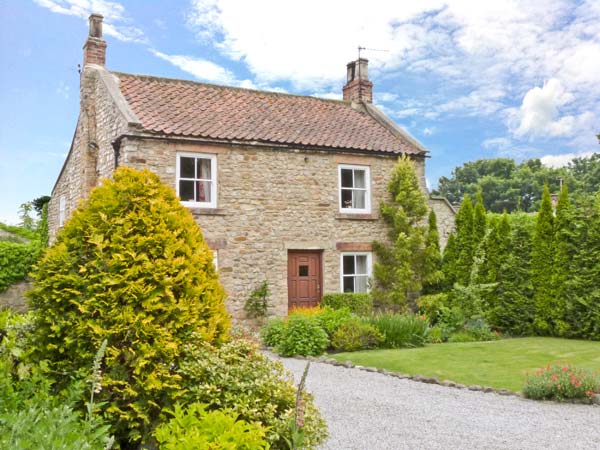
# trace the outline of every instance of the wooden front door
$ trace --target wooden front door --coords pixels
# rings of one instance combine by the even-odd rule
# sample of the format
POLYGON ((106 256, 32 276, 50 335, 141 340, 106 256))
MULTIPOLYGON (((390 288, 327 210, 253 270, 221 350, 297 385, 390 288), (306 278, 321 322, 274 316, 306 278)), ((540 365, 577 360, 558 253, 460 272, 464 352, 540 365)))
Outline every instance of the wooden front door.
POLYGON ((288 311, 297 308, 313 307, 319 304, 321 299, 322 285, 321 251, 290 251, 288 254, 288 311))

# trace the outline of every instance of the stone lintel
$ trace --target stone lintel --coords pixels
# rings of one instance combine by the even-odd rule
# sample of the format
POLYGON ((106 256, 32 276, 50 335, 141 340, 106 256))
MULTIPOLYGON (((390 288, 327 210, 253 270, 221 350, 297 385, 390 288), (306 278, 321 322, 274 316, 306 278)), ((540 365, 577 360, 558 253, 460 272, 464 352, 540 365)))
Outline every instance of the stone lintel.
POLYGON ((352 251, 365 252, 369 252, 373 250, 372 242, 336 242, 336 250, 344 252, 352 251))

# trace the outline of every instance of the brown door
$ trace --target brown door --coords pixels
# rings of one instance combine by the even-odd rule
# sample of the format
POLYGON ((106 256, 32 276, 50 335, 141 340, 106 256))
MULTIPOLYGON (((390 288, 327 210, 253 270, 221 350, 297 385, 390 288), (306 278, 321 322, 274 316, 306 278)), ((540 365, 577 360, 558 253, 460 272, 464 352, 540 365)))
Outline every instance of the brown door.
POLYGON ((317 306, 320 303, 321 297, 322 272, 321 267, 321 251, 290 251, 288 255, 288 311, 297 308, 301 308, 317 306))

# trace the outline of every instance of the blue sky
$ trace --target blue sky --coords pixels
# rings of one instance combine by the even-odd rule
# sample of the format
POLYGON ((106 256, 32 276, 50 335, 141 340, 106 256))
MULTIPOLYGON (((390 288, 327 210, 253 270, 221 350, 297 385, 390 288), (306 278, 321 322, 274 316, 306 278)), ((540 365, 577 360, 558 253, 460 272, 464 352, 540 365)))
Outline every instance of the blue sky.
POLYGON ((104 35, 108 44, 107 67, 111 70, 178 78, 341 99, 346 63, 356 58, 358 45, 383 51, 365 50, 374 89, 374 103, 431 150, 426 173, 431 186, 465 161, 491 157, 540 158, 548 165, 565 164, 570 158, 600 151, 595 134, 600 132, 600 1, 466 1, 423 0, 418 2, 374 0, 365 3, 353 0, 305 1, 272 0, 118 1, 90 0, 0 0, 0 170, 0 221, 16 223, 19 204, 41 195, 50 194, 69 147, 77 119, 79 82, 77 66, 82 60, 82 46, 87 35, 87 18, 92 11, 105 15, 104 35))

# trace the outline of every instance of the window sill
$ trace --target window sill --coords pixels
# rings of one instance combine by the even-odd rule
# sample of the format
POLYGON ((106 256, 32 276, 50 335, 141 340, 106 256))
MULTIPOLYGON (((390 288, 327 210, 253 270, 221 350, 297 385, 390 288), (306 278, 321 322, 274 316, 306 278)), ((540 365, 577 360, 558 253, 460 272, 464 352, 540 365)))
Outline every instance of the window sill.
POLYGON ((354 213, 350 214, 346 213, 337 213, 335 216, 336 219, 341 220, 378 220, 379 217, 378 214, 372 213, 354 213))
POLYGON ((192 214, 192 215, 197 216, 205 215, 218 216, 225 216, 229 214, 223 209, 219 208, 209 208, 189 207, 188 205, 188 208, 192 214))

